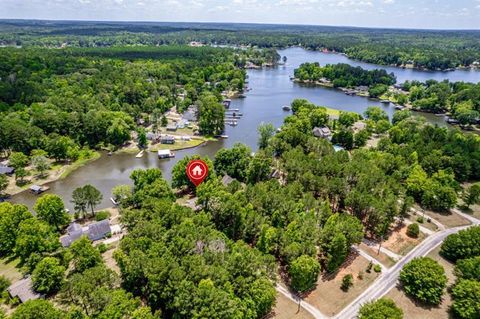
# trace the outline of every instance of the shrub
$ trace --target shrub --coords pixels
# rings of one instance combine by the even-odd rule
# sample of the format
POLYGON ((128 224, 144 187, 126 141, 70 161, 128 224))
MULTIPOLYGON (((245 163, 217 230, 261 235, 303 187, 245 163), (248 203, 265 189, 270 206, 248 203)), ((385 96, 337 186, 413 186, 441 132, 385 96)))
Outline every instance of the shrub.
POLYGON ((381 266, 378 264, 376 264, 373 268, 376 273, 380 273, 382 270, 381 266))
POLYGON ((424 222, 424 218, 422 217, 418 217, 416 220, 418 223, 423 224, 424 222))
POLYGON ((96 213, 95 218, 96 221, 100 221, 108 219, 110 217, 110 213, 107 211, 100 211, 96 213))
POLYGON ((394 301, 390 299, 386 298, 382 298, 376 301, 368 303, 362 306, 359 312, 359 319, 383 319, 381 318, 390 319, 403 319, 403 311, 398 307, 396 305, 394 301))
POLYGON ((11 284, 11 283, 4 275, 0 276, 0 294, 4 292, 11 284))
POLYGON ((290 265, 288 271, 291 278, 291 285, 293 289, 299 292, 303 292, 308 290, 312 288, 315 284, 317 280, 320 269, 320 265, 318 261, 314 258, 306 255, 302 255, 294 260, 290 265))
POLYGON ((353 287, 353 276, 351 274, 347 274, 342 278, 342 282, 341 289, 346 292, 346 290, 347 292, 352 285, 353 287))
POLYGON ((463 319, 479 318, 480 310, 480 282, 475 280, 460 280, 455 286, 452 290, 452 294, 453 300, 452 309, 456 317, 463 319))
POLYGON ((443 256, 451 261, 455 262, 459 259, 463 259, 475 257, 480 255, 480 245, 478 244, 480 241, 480 226, 475 226, 461 231, 456 234, 449 235, 445 240, 442 245, 440 251, 443 256))
POLYGON ((419 301, 429 304, 438 305, 441 301, 447 282, 447 278, 443 267, 433 259, 426 257, 414 259, 404 266, 400 274, 400 280, 406 293, 419 301))
POLYGON ((407 232, 406 232, 409 237, 414 238, 418 238, 418 237, 420 233, 419 225, 416 223, 412 223, 414 224, 410 224, 407 228, 407 232))
POLYGON ((373 265, 372 261, 369 261, 369 263, 366 270, 367 273, 371 273, 371 272, 373 265))
POLYGON ((105 253, 108 249, 108 246, 104 243, 100 243, 97 247, 97 248, 101 254, 105 253))

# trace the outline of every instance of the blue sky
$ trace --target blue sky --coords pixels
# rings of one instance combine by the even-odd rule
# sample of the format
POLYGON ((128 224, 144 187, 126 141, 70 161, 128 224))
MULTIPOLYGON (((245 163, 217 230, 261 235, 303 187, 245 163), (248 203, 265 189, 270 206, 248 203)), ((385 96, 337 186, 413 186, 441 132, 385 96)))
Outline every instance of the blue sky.
POLYGON ((100 20, 153 21, 181 21, 226 22, 282 23, 293 24, 340 25, 374 27, 432 28, 441 29, 480 29, 480 0, 222 0, 55 0, 0 0, 0 18, 100 20))

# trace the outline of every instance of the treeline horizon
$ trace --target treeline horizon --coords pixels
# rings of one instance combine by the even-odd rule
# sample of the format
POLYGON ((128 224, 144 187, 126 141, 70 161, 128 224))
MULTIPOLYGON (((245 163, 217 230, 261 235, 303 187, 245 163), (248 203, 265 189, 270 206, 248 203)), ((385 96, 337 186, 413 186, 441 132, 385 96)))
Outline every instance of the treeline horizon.
POLYGON ((345 53, 351 58, 366 62, 384 65, 404 66, 411 65, 416 68, 434 70, 445 70, 461 67, 468 67, 480 60, 480 31, 449 30, 382 29, 324 26, 249 24, 205 23, 129 22, 58 21, 0 20, 0 45, 60 47, 65 44, 72 47, 95 47, 137 45, 152 46, 178 44, 187 44, 194 40, 207 44, 229 45, 238 46, 244 45, 262 48, 282 48, 298 46, 311 50, 324 50, 345 53))

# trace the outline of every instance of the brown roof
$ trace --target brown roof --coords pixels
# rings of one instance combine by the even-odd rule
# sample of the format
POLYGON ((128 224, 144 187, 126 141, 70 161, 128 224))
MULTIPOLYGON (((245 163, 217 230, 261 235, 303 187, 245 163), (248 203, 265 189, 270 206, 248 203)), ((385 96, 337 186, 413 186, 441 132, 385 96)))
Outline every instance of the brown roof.
POLYGON ((28 277, 21 280, 20 280, 13 284, 7 289, 9 293, 12 298, 17 297, 18 297, 21 302, 23 303, 29 300, 33 300, 37 299, 41 297, 42 296, 33 290, 32 281, 30 277, 28 277))

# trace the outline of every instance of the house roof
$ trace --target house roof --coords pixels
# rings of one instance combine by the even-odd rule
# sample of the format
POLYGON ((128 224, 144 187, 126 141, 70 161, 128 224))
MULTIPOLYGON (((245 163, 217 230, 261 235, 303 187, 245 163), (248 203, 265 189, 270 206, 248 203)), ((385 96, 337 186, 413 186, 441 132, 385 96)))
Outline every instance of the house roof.
POLYGON ((14 168, 6 166, 0 166, 0 174, 12 174, 14 172, 14 168))
POLYGON ((100 239, 104 237, 111 232, 110 224, 108 218, 107 220, 103 220, 89 225, 86 234, 90 240, 94 241, 100 239))
POLYGON ((329 128, 327 127, 315 127, 313 130, 313 134, 318 137, 325 136, 330 136, 331 134, 331 132, 329 128))
POLYGON ((30 277, 28 277, 18 281, 10 286, 7 290, 9 293, 11 297, 18 297, 21 302, 23 303, 29 300, 32 300, 37 299, 41 297, 41 295, 34 291, 33 288, 32 281, 30 277))
POLYGON ((233 182, 235 179, 231 177, 228 175, 224 175, 222 179, 222 183, 225 187, 226 186, 233 182))
POLYGON ((67 235, 65 235, 60 237, 60 241, 63 247, 68 247, 75 241, 81 237, 84 233, 82 228, 79 224, 75 223, 71 223, 67 228, 67 235))

